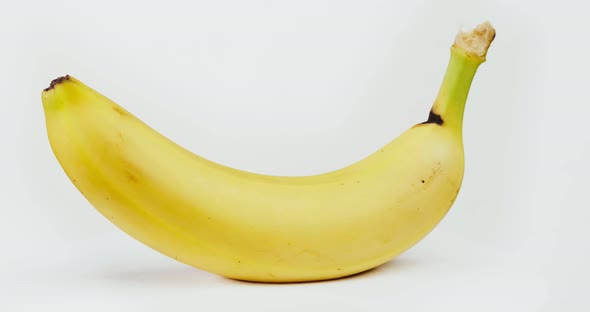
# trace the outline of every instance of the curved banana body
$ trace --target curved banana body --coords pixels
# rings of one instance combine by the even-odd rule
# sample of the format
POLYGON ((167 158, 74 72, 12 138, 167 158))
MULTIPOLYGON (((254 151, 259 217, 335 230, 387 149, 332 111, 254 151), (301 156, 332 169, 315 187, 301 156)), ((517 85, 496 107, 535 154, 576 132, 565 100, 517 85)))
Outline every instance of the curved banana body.
POLYGON ((122 107, 70 76, 57 79, 42 93, 49 141, 54 153, 70 180, 97 210, 126 233, 148 246, 180 262, 233 279, 269 282, 288 282, 330 279, 358 273, 385 263, 417 243, 437 225, 454 202, 462 183, 464 164, 461 126, 465 101, 475 71, 486 55, 471 54, 469 49, 455 44, 444 81, 428 122, 416 125, 382 148, 361 161, 339 170, 313 176, 289 177, 261 175, 230 168, 200 157, 181 147, 148 126, 122 107))

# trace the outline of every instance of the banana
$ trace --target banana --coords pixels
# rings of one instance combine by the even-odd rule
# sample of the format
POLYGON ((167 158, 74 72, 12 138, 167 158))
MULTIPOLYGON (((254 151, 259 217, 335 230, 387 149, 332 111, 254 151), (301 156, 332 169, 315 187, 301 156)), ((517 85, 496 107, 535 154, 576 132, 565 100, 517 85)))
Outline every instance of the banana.
POLYGON ((487 22, 468 32, 459 32, 451 49, 451 57, 439 92, 426 122, 415 125, 377 151, 358 162, 338 170, 312 176, 270 176, 234 169, 196 155, 173 142, 106 97, 71 76, 57 78, 41 93, 48 137, 52 151, 71 182, 102 215, 133 238, 163 254, 185 264, 232 279, 265 282, 298 282, 332 279, 359 273, 384 264, 416 244, 438 224, 453 204, 462 184, 464 168, 462 126, 465 103, 476 70, 485 60, 487 51, 495 36, 495 29, 487 22))

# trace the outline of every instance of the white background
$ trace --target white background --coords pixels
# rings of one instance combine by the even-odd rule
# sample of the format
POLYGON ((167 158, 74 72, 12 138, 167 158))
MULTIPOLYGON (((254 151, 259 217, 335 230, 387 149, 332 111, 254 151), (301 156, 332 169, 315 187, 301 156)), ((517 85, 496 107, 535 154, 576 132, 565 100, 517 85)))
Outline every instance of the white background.
POLYGON ((590 244, 588 178, 590 174, 590 82, 589 7, 582 1, 451 1, 331 0, 291 1, 249 0, 130 2, 107 0, 90 2, 54 0, 50 1, 3 1, 0 13, 1 146, 0 311, 224 311, 588 311, 590 244), (423 241, 395 260, 366 274, 330 282, 287 285, 253 284, 228 280, 175 262, 149 249, 124 234, 96 212, 69 182, 52 154, 46 136, 40 92, 56 76, 71 74, 114 100, 169 137, 198 154, 227 165, 261 173, 298 175, 318 173, 343 167, 370 154, 410 126, 424 120, 440 86, 455 33, 489 19, 498 32, 487 59, 477 72, 468 101, 464 124, 466 163, 465 180, 457 201, 442 223, 423 241))

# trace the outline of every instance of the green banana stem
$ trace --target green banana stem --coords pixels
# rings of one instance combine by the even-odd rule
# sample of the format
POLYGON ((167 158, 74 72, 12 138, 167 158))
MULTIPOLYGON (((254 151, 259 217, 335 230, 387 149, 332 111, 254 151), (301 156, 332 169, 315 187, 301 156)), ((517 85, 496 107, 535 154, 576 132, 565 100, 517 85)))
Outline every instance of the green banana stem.
POLYGON ((461 131, 465 107, 471 84, 478 68, 485 61, 485 57, 488 49, 495 36, 495 31, 488 22, 480 25, 471 32, 463 32, 458 35, 451 49, 451 57, 443 81, 436 99, 431 111, 431 115, 429 119, 435 118, 439 124, 444 126, 453 127, 461 131))

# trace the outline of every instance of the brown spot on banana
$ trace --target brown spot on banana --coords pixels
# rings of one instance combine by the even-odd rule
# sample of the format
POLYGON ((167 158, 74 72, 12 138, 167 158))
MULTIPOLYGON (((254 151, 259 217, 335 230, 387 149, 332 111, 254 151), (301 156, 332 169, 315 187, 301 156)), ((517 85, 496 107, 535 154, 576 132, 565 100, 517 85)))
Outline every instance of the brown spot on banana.
POLYGON ((138 183, 140 182, 141 172, 138 168, 131 163, 125 160, 122 160, 122 173, 125 178, 129 181, 133 183, 138 183))
POLYGON ((128 180, 134 183, 138 183, 139 180, 138 177, 129 171, 126 171, 126 176, 128 180))
POLYGON ((436 178, 443 170, 442 171, 442 166, 440 162, 441 161, 437 161, 431 169, 431 173, 427 178, 423 178, 419 181, 424 185, 422 186, 427 187, 429 183, 430 182, 436 178))
POLYGON ((115 105, 111 107, 113 108, 112 109, 120 115, 120 116, 125 117, 125 118, 130 117, 130 113, 129 113, 124 109, 119 106, 115 105))

